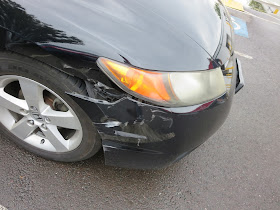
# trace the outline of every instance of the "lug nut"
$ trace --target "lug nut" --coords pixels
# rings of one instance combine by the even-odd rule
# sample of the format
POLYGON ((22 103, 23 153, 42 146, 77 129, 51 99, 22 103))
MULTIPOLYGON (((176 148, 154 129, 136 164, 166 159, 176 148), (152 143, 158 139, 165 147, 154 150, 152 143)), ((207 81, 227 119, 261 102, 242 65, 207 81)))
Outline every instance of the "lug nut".
POLYGON ((47 130, 47 126, 44 124, 42 124, 41 127, 42 129, 47 130))
POLYGON ((29 120, 28 123, 28 124, 32 126, 33 124, 34 126, 34 121, 33 120, 29 120))
POLYGON ((46 117, 45 120, 46 123, 50 123, 50 119, 46 117))

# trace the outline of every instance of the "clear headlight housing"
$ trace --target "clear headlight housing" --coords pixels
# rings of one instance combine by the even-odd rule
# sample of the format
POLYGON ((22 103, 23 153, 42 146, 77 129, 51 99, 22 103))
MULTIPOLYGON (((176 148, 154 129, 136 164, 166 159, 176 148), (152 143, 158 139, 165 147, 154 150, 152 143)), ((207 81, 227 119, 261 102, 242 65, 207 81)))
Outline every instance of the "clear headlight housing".
POLYGON ((101 69, 115 84, 128 93, 136 97, 158 105, 169 107, 176 107, 189 106, 208 102, 221 96, 226 92, 226 88, 221 68, 212 69, 210 70, 187 72, 164 72, 139 69, 135 67, 108 59, 106 58, 100 57, 97 62, 98 65, 101 69))

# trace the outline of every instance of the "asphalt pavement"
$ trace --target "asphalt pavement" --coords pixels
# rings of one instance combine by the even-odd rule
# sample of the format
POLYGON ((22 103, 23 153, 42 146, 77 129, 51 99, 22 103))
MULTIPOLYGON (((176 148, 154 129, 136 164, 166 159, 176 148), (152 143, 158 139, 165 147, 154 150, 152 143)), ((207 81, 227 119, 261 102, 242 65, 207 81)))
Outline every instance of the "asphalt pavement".
POLYGON ((102 153, 86 161, 66 164, 49 161, 33 155, 18 147, 0 133, 0 210, 2 205, 9 209, 170 209, 280 209, 280 95, 279 91, 280 73, 280 25, 276 24, 277 19, 271 18, 266 22, 266 16, 250 10, 249 12, 257 16, 247 17, 247 22, 249 38, 236 36, 235 48, 242 63, 246 85, 236 96, 229 117, 221 129, 206 142, 188 156, 177 163, 165 169, 148 171, 121 169, 105 166, 102 153))

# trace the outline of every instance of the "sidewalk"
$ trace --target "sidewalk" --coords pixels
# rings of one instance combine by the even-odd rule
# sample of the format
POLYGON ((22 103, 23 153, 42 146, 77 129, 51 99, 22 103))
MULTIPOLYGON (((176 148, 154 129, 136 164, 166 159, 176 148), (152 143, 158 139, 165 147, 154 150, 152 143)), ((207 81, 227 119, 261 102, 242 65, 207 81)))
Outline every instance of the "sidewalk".
POLYGON ((262 4, 264 8, 267 13, 272 13, 276 15, 280 15, 280 11, 279 13, 280 7, 280 2, 273 0, 275 1, 271 0, 254 0, 262 4))
MULTIPOLYGON (((275 15, 280 16, 280 0, 254 0, 254 1, 261 3, 263 7, 266 12, 266 13, 275 15)), ((252 0, 222 0, 225 5, 230 8, 241 11, 244 11, 244 7, 246 8, 250 7, 249 5, 252 0)))

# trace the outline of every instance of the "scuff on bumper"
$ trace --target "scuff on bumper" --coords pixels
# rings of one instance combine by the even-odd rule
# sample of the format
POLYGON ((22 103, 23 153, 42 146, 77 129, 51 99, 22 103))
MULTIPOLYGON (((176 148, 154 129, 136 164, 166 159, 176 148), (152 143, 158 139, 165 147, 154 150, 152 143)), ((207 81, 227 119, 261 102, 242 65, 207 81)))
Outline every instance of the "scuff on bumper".
POLYGON ((106 164, 122 167, 139 168, 158 168, 166 166, 183 157, 201 144, 215 132, 224 122, 229 112, 231 104, 231 97, 223 96, 216 100, 206 109, 202 111, 195 111, 198 107, 192 107, 193 110, 184 108, 166 108, 154 106, 136 101, 130 98, 124 98, 116 102, 112 103, 95 99, 72 93, 72 98, 79 104, 92 120, 96 127, 101 137, 104 151, 106 164))

